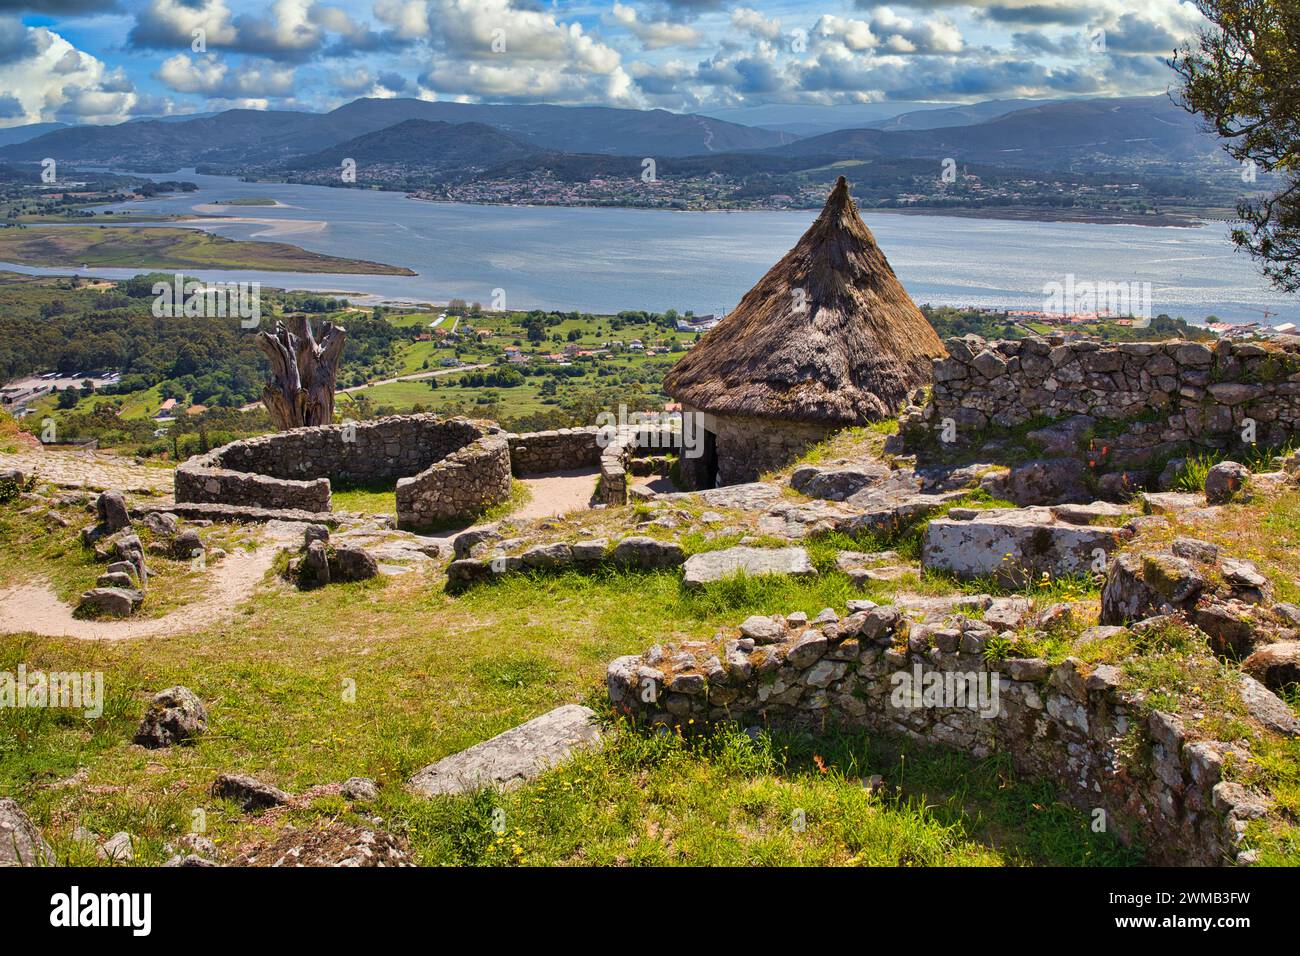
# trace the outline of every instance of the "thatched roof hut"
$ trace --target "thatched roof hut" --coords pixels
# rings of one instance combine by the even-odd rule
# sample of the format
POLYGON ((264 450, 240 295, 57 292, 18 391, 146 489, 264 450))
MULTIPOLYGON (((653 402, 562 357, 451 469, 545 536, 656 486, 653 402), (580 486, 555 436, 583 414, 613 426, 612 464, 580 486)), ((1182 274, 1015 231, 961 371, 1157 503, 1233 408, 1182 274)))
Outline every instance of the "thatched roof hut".
POLYGON ((931 381, 933 359, 946 354, 939 337, 905 291, 858 212, 845 179, 840 176, 820 216, 794 246, 742 299, 738 306, 671 369, 664 381, 664 391, 695 412, 706 414, 720 461, 706 467, 712 475, 697 482, 705 485, 747 480, 827 431, 896 415, 913 389, 931 381), (746 462, 728 462, 726 445, 746 462), (768 449, 742 450, 755 443, 768 449), (751 424, 742 430, 734 426, 741 421, 751 424))
POLYGON ((737 307, 672 368, 664 380, 666 393, 702 411, 814 423, 859 424, 896 414, 913 388, 931 382, 931 360, 946 354, 939 337, 905 291, 858 212, 845 179, 840 176, 820 216, 796 244, 743 298, 737 307))

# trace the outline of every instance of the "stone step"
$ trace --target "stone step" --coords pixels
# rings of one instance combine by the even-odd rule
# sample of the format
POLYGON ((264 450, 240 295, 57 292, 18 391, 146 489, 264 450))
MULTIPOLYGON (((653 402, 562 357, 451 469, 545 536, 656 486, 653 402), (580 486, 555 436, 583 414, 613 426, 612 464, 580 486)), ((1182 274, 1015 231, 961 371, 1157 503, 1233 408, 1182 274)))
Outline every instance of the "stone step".
POLYGON ((687 559, 684 569, 684 583, 687 588, 696 588, 740 574, 748 576, 775 575, 802 577, 814 576, 818 573, 811 563, 806 548, 796 547, 768 549, 738 546, 721 550, 697 554, 687 559))
POLYGON ((595 712, 581 705, 570 704, 562 706, 463 751, 445 758, 417 772, 409 781, 410 789, 424 796, 465 793, 486 786, 511 788, 530 781, 577 751, 597 747, 603 738, 603 730, 594 722, 595 712))

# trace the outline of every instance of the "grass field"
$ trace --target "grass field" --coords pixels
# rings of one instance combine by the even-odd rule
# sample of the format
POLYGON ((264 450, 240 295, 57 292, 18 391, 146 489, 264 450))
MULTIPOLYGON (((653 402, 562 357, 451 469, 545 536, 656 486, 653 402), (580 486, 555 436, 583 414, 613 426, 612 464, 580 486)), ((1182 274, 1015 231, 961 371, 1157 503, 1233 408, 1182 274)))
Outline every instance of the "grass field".
MULTIPOLYGON (((105 671, 106 714, 95 720, 52 710, 0 713, 0 791, 14 794, 37 818, 64 861, 92 862, 71 834, 78 825, 105 834, 124 828, 136 837, 136 864, 157 864, 203 808, 209 836, 227 853, 284 822, 249 817, 205 795, 218 772, 247 772, 293 791, 355 775, 372 776, 384 786, 375 812, 409 841, 418 861, 427 864, 756 864, 969 865, 1132 862, 1132 853, 1088 832, 1087 817, 1056 802, 1048 789, 1019 781, 1001 760, 972 761, 936 749, 890 747, 861 733, 828 739, 731 733, 701 740, 621 732, 611 744, 508 794, 483 793, 430 801, 406 793, 400 784, 417 768, 575 698, 599 704, 604 666, 610 658, 674 637, 702 637, 754 610, 818 610, 837 587, 828 581, 689 594, 674 573, 520 577, 452 599, 421 574, 303 593, 278 585, 254 599, 236 623, 156 640, 101 644, 17 636, 0 638, 0 670, 17 666, 105 671), (180 683, 211 702, 211 730, 196 746, 149 752, 128 743, 144 699, 156 689, 180 683), (507 833, 500 837, 489 829, 497 806, 506 813, 507 833), (874 794, 861 781, 875 773, 887 784, 874 794), (49 786, 85 768, 76 787, 49 786), (355 700, 340 692, 355 685, 355 700)), ((339 798, 325 797, 288 817, 301 826, 350 813, 339 798)))
MULTIPOLYGON (((689 592, 676 571, 516 574, 452 597, 437 569, 303 593, 274 576, 226 622, 154 639, 99 643, 14 634, 0 637, 0 669, 103 670, 107 705, 98 719, 51 709, 0 711, 0 792, 14 796, 39 822, 64 863, 93 863, 93 852, 71 838, 78 825, 105 835, 124 829, 136 836, 136 865, 158 864, 203 810, 207 831, 226 856, 273 838, 281 827, 364 820, 339 796, 322 795, 303 807, 256 817, 208 797, 206 790, 218 773, 248 773, 295 793, 357 775, 380 782, 380 802, 368 811, 407 841, 422 864, 541 865, 555 864, 1132 865, 1141 854, 1091 830, 1089 816, 1063 804, 1050 786, 1019 777, 1002 757, 979 759, 857 732, 805 734, 723 726, 712 734, 652 735, 620 725, 603 751, 587 753, 516 790, 428 800, 408 793, 402 785, 419 768, 565 703, 582 701, 604 713, 604 667, 616 656, 686 639, 704 639, 752 614, 843 608, 850 596, 885 601, 897 586, 941 594, 959 585, 933 576, 858 589, 834 567, 835 539, 809 542, 819 576, 807 580, 737 579, 689 592), (176 683, 192 688, 209 705, 210 731, 193 746, 145 752, 129 741, 148 696, 176 683), (505 833, 491 829, 496 810, 506 814, 505 833)), ((1141 644, 1107 641, 1090 648, 1088 660, 1123 662, 1126 678, 1147 689, 1150 707, 1170 707, 1189 696, 1202 703, 1196 725, 1227 740, 1256 735, 1225 695, 1232 674, 1184 631, 1141 644)), ((72 594, 92 567, 70 528, 53 530, 11 507, 0 530, 13 545, 0 563, 0 583, 42 576, 72 594)), ((1229 507, 1200 536, 1226 541, 1258 527, 1270 536, 1245 550, 1279 586, 1297 572, 1296 492, 1265 503, 1229 507)), ((1245 780, 1262 780, 1292 822, 1300 817, 1300 740, 1255 739, 1245 780)), ((1295 826, 1253 834, 1264 863, 1300 863, 1295 826)), ((561 539, 620 520, 616 508, 552 521, 561 539)), ((1062 581, 1034 587, 1033 596, 1046 603, 1065 598, 1095 605, 1097 591, 1062 581)), ((387 511, 387 489, 341 490, 335 506, 387 511)), ((824 444, 812 457, 840 454, 855 441, 878 442, 882 434, 866 430, 824 444)), ((163 568, 163 581, 193 588, 184 568, 163 568)), ((688 553, 734 542, 682 537, 688 553)), ((1070 646, 1063 641, 1031 649, 1057 660, 1070 646)))
POLYGON ((233 240, 194 229, 139 227, 73 226, 53 228, 0 229, 0 260, 49 267, 108 267, 174 270, 190 268, 241 269, 322 273, 415 275, 410 269, 313 253, 285 243, 233 240))

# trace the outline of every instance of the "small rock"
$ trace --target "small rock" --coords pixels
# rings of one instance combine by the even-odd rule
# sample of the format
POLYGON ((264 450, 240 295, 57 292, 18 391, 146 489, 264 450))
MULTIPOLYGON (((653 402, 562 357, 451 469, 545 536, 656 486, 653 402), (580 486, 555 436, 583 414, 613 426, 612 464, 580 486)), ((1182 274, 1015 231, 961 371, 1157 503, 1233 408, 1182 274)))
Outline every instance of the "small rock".
POLYGON ((247 775, 222 774, 218 776, 211 787, 210 792, 214 798, 233 800, 246 811, 250 811, 288 804, 293 798, 283 791, 247 775))
POLYGON ((168 512, 150 512, 143 517, 142 523, 154 536, 170 538, 177 533, 178 525, 178 519, 176 515, 168 512))
POLYGON ((330 530, 327 526, 319 524, 309 524, 304 528, 303 537, 303 543, 302 547, 305 549, 309 547, 313 541, 319 541, 324 544, 328 544, 330 537, 330 530))
POLYGON ((178 534, 172 544, 172 558, 187 561, 204 555, 205 547, 198 532, 190 527, 178 534))
POLYGON ((748 618, 740 624, 740 631, 743 637, 751 638, 756 644, 773 644, 784 640, 786 636, 786 629, 782 624, 770 617, 759 616, 755 615, 748 618))
POLYGON ((97 500, 96 505, 97 514, 107 533, 112 534, 131 526, 129 514, 124 495, 119 491, 103 491, 97 500))
POLYGON ((1211 467, 1207 473, 1205 484, 1205 494, 1207 505, 1226 504, 1245 488, 1250 476, 1249 468, 1239 463, 1225 460, 1211 467))
POLYGON ((378 799, 379 793, 378 787, 373 779, 361 777, 352 777, 342 783, 341 792, 344 797, 357 802, 372 802, 378 799))
POLYGON ((207 712, 202 700, 186 687, 176 686, 161 691, 153 697, 133 738, 134 743, 149 748, 160 748, 191 741, 207 730, 207 712))
POLYGON ((129 861, 133 859, 132 839, 127 832, 117 832, 107 840, 97 849, 96 854, 99 859, 117 862, 129 861))
POLYGON ((40 831, 13 799, 0 797, 0 866, 55 866, 55 855, 40 831))

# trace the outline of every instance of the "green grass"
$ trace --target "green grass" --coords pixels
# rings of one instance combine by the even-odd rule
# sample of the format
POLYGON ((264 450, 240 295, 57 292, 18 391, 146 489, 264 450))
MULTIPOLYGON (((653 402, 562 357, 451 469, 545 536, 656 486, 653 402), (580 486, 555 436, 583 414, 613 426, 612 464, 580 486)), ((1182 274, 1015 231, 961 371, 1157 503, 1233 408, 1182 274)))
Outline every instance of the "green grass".
POLYGON ((361 485, 342 485, 338 487, 331 487, 331 507, 333 511, 363 514, 396 514, 395 488, 397 480, 392 480, 361 485))
POLYGON ((1213 466, 1229 459, 1244 465, 1253 473, 1274 470, 1276 457, 1288 457, 1298 449, 1293 443, 1280 448, 1263 448, 1256 446, 1248 446, 1229 451, 1219 450, 1194 454, 1186 459, 1175 480, 1175 490, 1204 493, 1207 474, 1213 466))

